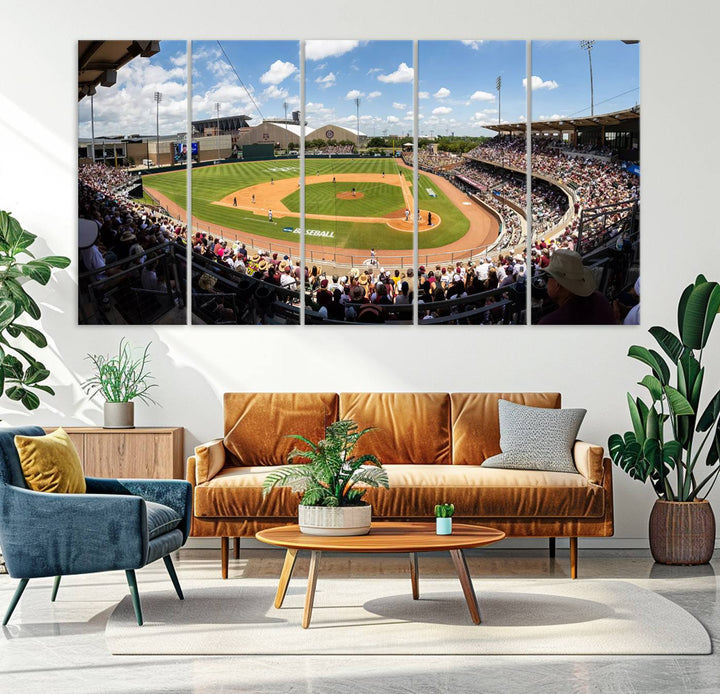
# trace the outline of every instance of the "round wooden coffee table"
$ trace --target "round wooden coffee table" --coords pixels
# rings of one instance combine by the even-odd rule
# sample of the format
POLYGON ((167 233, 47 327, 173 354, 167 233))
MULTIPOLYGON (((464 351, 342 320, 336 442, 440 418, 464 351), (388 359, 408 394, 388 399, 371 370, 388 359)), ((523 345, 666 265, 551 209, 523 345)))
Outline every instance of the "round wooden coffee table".
POLYGON ((311 559, 302 624, 303 628, 308 628, 311 618, 321 552, 404 553, 410 554, 410 573, 413 599, 419 598, 417 553, 448 550, 456 568, 473 623, 480 624, 479 609, 463 550, 496 542, 506 537, 504 532, 488 527, 454 523, 452 535, 436 535, 434 523, 408 522, 373 522, 369 534, 360 536, 316 536, 301 533, 298 525, 283 526, 264 530, 257 533, 256 538, 265 543, 286 548, 286 554, 274 604, 277 609, 282 606, 299 550, 311 550, 311 559))

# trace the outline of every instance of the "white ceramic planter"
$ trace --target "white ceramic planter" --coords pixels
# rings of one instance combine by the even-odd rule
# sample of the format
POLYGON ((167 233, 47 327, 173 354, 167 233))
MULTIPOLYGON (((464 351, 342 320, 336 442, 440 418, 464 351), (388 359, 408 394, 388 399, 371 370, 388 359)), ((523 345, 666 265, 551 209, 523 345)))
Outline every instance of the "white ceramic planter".
POLYGON ((104 402, 104 422, 103 427, 110 429, 119 429, 134 428, 134 402, 128 402, 114 403, 104 402))
POLYGON ((328 536, 342 536, 363 535, 369 533, 371 524, 372 511, 371 506, 366 504, 361 506, 332 507, 318 506, 307 506, 299 505, 298 510, 298 522, 302 533, 313 535, 328 536))

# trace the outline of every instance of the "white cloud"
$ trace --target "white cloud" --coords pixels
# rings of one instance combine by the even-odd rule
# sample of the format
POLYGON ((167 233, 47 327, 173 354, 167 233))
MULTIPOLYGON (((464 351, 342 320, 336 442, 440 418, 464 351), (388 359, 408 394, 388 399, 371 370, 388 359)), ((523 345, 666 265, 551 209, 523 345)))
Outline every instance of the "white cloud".
POLYGON ((368 100, 373 99, 378 97, 382 95, 383 94, 379 91, 371 91, 367 96, 368 100))
POLYGON ((361 44, 356 40, 308 40, 306 44, 305 54, 307 59, 312 61, 319 60, 329 57, 338 57, 353 50, 361 44))
POLYGON ((414 70, 404 62, 401 62, 396 71, 395 71, 386 75, 382 74, 378 74, 378 80, 385 83, 403 83, 412 82, 414 77, 414 70))
POLYGON ((299 70, 293 63, 276 60, 260 78, 260 82, 263 84, 268 84, 277 85, 299 70))
POLYGON ((432 114, 435 115, 444 115, 448 114, 452 112, 452 108, 443 106, 442 107, 438 107, 434 109, 433 108, 432 114))
POLYGON ((368 70, 369 71, 365 74, 370 75, 376 73, 382 72, 382 69, 380 68, 372 68, 368 70))
POLYGON ((322 88, 329 88, 335 86, 336 80, 336 76, 333 72, 329 72, 328 74, 323 77, 319 77, 314 81, 319 84, 320 84, 322 88))
MULTIPOLYGON (((559 86, 556 81, 552 80, 543 81, 541 77, 533 75, 531 79, 532 90, 534 91, 538 89, 547 89, 551 90, 556 88, 559 86)), ((525 77, 523 80, 523 87, 527 89, 527 80, 525 77)))
POLYGON ((392 107, 398 110, 403 110, 407 109, 407 104, 397 102, 393 102, 392 107))
POLYGON ((482 101, 494 101, 496 98, 494 94, 483 91, 478 90, 473 93, 470 98, 471 100, 482 101))
POLYGON ((462 44, 471 48, 474 50, 479 50, 480 45, 484 42, 481 40, 461 40, 462 44))
POLYGON ((385 120, 389 123, 399 123, 400 121, 401 120, 397 117, 392 115, 388 115, 385 120))
POLYGON ((345 99, 350 100, 362 97, 366 94, 356 89, 352 90, 348 91, 345 97, 345 99))
POLYGON ((275 85, 271 85, 265 89, 261 94, 267 99, 283 99, 287 97, 289 93, 285 88, 280 88, 275 85))
POLYGON ((559 120, 566 119, 567 117, 566 115, 558 114, 555 114, 551 115, 542 115, 538 116, 538 120, 542 121, 559 120))
POLYGON ((420 91, 418 94, 419 99, 429 99, 430 97, 430 95, 428 91, 420 91))
POLYGON ((449 96, 451 92, 450 90, 444 87, 442 87, 432 96, 439 99, 443 99, 449 96))

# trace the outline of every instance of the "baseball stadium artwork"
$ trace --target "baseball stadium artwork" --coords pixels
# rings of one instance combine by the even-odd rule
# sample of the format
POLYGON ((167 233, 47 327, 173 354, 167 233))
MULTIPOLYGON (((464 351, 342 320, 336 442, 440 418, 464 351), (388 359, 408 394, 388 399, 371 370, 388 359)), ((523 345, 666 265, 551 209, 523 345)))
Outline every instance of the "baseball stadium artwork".
POLYGON ((639 321, 639 43, 634 41, 418 41, 415 70, 412 41, 192 41, 192 132, 187 128, 187 42, 172 41, 79 41, 79 322, 89 324, 353 325, 370 323, 481 325, 630 323, 639 321), (532 213, 527 216, 527 122, 531 122, 532 213), (532 89, 532 116, 526 113, 527 84, 532 89), (532 50, 532 74, 526 75, 527 50, 532 50), (188 200, 188 162, 192 166, 188 200))

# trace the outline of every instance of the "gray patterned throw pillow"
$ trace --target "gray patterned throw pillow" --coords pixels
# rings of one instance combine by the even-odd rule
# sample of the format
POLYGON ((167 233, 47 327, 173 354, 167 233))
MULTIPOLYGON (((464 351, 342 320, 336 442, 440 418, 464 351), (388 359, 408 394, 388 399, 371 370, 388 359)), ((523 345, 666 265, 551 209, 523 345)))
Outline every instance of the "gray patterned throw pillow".
POLYGON ((486 459, 481 465, 488 467, 577 473, 572 456, 572 449, 581 424, 586 413, 586 409, 562 409, 529 407, 500 399, 498 403, 500 431, 500 447, 503 453, 486 459))

